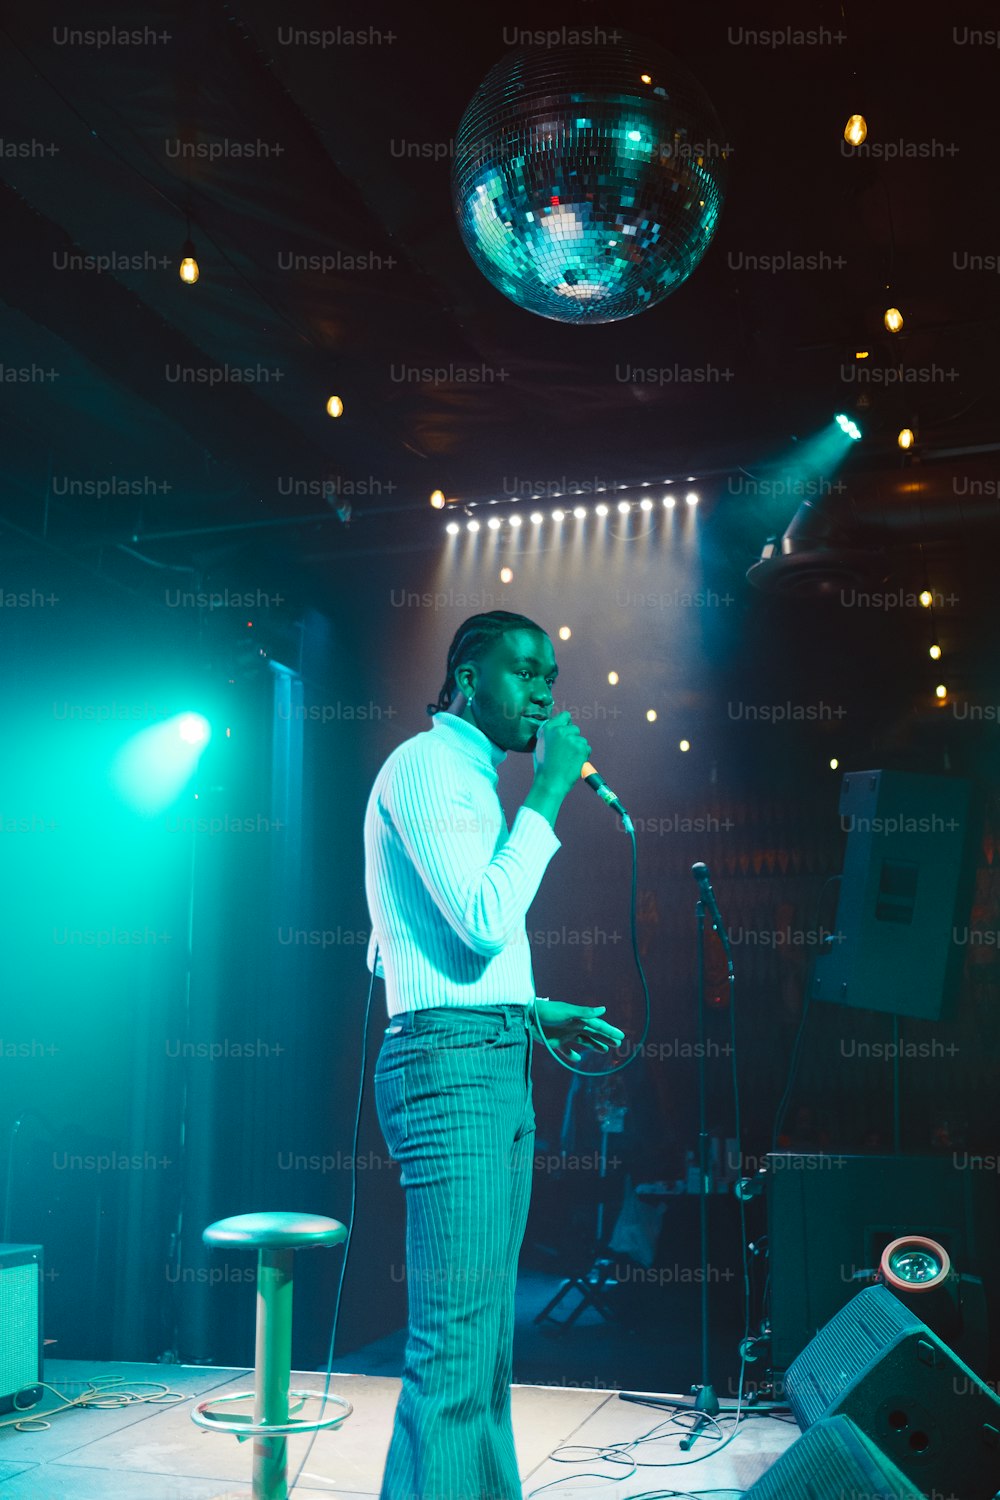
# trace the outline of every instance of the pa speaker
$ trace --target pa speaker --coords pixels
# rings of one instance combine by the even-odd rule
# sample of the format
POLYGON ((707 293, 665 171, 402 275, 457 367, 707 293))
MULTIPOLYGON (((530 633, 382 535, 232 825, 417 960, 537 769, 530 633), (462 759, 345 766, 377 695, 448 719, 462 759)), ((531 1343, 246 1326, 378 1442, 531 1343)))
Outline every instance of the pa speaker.
POLYGON ((957 1500, 993 1500, 1000 1485, 1000 1399, 911 1311, 881 1285, 863 1289, 817 1335, 786 1372, 783 1389, 800 1427, 806 1430, 825 1417, 848 1416, 921 1492, 955 1496, 957 1500))
POLYGON ((955 927, 968 912, 973 874, 967 839, 969 784, 963 780, 890 771, 848 773, 843 780, 840 801, 841 826, 848 834, 832 949, 816 957, 810 982, 813 999, 930 1020, 939 1020, 958 985, 965 949, 955 941, 955 927))
POLYGON ((43 1374, 42 1284, 42 1247, 38 1245, 0 1244, 0 1412, 7 1412, 32 1406, 40 1399, 43 1374))
POLYGON ((924 1496, 849 1418, 840 1415, 820 1420, 798 1439, 744 1495, 744 1500, 860 1500, 925 1500, 924 1496))

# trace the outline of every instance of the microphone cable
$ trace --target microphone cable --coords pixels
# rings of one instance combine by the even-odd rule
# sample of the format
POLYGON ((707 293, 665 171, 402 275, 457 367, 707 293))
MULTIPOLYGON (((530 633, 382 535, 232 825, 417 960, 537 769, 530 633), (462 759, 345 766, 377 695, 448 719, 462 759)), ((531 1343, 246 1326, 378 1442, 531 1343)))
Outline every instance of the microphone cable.
POLYGON ((649 990, 639 951, 637 928, 637 849, 635 832, 631 820, 626 817, 622 823, 631 840, 632 865, 630 903, 630 928, 632 949, 644 996, 645 1018, 642 1032, 633 1052, 622 1061, 612 1067, 599 1069, 581 1068, 561 1057, 545 1036, 544 1031, 538 1018, 536 1004, 532 1006, 537 1032, 548 1051, 558 1064, 566 1070, 587 1078, 597 1078, 611 1075, 623 1070, 630 1065, 641 1055, 651 1024, 651 1006, 649 990))
MULTIPOLYGON (((331 1382, 335 1343, 348 1258, 351 1246, 356 1214, 358 1175, 358 1147, 367 1068, 368 1041, 372 1001, 375 983, 378 949, 376 943, 366 1004, 363 1030, 361 1067, 358 1089, 353 1133, 351 1198, 347 1232, 336 1295, 320 1410, 325 1410, 331 1382)), ((301 1477, 320 1429, 314 1429, 298 1469, 287 1490, 290 1496, 301 1477)))

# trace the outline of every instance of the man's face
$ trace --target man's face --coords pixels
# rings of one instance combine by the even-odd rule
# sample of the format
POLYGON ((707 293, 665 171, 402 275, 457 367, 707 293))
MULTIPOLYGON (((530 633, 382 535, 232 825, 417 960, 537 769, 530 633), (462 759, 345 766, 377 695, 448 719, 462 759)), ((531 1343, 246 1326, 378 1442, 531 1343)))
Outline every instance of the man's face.
POLYGON ((550 717, 554 702, 552 690, 558 671, 551 641, 543 632, 525 629, 507 631, 483 660, 459 671, 459 686, 467 698, 461 716, 474 724, 502 750, 516 752, 531 752, 535 747, 539 724, 550 717), (475 693, 471 705, 468 701, 470 691, 475 693))

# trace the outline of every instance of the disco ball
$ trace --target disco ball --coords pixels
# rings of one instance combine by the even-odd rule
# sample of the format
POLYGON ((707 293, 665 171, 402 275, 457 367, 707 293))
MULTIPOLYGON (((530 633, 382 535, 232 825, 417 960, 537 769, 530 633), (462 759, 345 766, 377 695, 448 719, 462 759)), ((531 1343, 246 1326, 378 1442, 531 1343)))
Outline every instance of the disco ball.
POLYGON ((453 202, 461 235, 478 268, 503 294, 527 310, 565 323, 614 322, 646 310, 676 290, 697 267, 713 236, 722 207, 729 152, 716 112, 699 82, 669 54, 649 42, 617 32, 617 45, 537 47, 510 52, 492 68, 465 110, 455 139, 452 178, 453 202))

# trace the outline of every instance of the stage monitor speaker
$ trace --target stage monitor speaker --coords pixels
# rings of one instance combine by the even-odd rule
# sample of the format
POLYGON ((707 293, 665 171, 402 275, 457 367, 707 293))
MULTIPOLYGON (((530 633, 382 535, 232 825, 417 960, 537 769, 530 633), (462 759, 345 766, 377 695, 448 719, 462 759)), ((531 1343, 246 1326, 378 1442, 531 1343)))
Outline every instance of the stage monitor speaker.
POLYGON ((42 1395, 41 1384, 43 1377, 42 1272, 43 1255, 41 1246, 28 1244, 0 1244, 0 1412, 8 1412, 35 1405, 42 1395))
POLYGON ((955 929, 967 919, 971 897, 973 866, 968 840, 970 785, 959 779, 879 770, 849 773, 843 777, 839 807, 842 827, 848 834, 832 946, 816 956, 810 981, 812 999, 936 1021, 950 1007, 961 973, 966 947, 955 940, 955 929))
POLYGON ((1000 1398, 885 1286, 872 1286, 860 1292, 820 1331, 785 1374, 784 1393, 803 1431, 826 1416, 848 1416, 919 1490, 963 1500, 993 1500, 1000 1485, 1000 1398))
POLYGON ((744 1495, 743 1500, 861 1500, 925 1500, 924 1496, 851 1420, 843 1415, 820 1420, 798 1439, 744 1495))
POLYGON ((956 1276, 982 1279, 978 1297, 974 1285, 958 1282, 960 1326, 937 1324, 932 1314, 921 1315, 970 1364, 992 1382, 1000 1380, 1000 1177, 986 1168, 992 1159, 967 1156, 964 1168, 954 1155, 932 1157, 780 1152, 767 1154, 764 1165, 769 1250, 771 1361, 775 1370, 785 1371, 808 1343, 878 1270, 884 1247, 904 1235, 923 1235, 939 1243, 947 1252, 956 1276))

